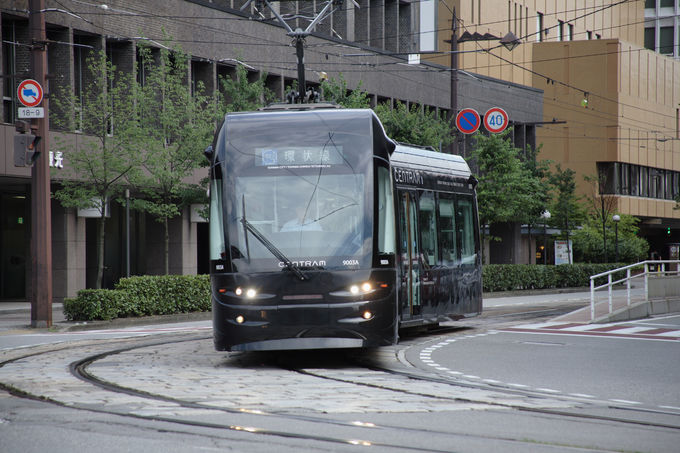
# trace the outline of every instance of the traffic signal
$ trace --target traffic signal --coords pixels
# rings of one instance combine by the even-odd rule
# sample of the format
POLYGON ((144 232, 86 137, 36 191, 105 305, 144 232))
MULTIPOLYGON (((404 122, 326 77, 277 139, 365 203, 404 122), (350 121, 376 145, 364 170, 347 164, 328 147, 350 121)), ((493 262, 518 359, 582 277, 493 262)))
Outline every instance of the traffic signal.
POLYGON ((669 227, 667 227, 667 235, 670 236, 671 234, 671 228, 669 227))
POLYGON ((19 134, 14 136, 14 165, 18 167, 28 166, 32 166, 38 158, 41 152, 37 150, 41 137, 33 135, 30 130, 29 124, 25 121, 18 121, 14 124, 16 129, 19 134))
POLYGON ((18 167, 27 166, 32 166, 39 156, 41 152, 36 149, 41 137, 30 134, 14 135, 14 165, 18 167))

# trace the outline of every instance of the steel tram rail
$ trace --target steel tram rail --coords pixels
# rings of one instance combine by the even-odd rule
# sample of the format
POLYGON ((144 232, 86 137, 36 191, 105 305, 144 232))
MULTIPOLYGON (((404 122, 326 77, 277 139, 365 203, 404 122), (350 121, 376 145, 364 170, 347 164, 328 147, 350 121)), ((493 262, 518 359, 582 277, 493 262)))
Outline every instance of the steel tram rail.
MULTIPOLYGON (((160 341, 136 340, 132 344, 88 356, 71 363, 70 372, 79 379, 109 392, 120 393, 141 398, 172 403, 184 408, 206 410, 238 416, 249 415, 264 419, 272 417, 284 420, 332 425, 347 427, 357 431, 371 432, 345 420, 305 415, 286 414, 274 411, 258 413, 245 411, 239 408, 218 407, 127 387, 98 378, 87 371, 89 366, 104 358, 142 348, 205 340, 211 337, 191 335, 191 337, 160 341)), ((256 435, 275 436, 350 445, 355 439, 288 432, 263 428, 248 428, 235 423, 216 423, 153 415, 142 415, 117 410, 99 409, 90 406, 67 404, 56 400, 25 392, 20 389, 0 383, 0 387, 16 396, 50 403, 65 407, 140 419, 198 427, 236 431, 246 431, 256 435)), ((680 424, 661 423, 636 419, 565 411, 553 409, 525 407, 518 405, 460 398, 436 397, 406 390, 380 386, 382 390, 475 404, 572 419, 591 420, 653 428, 680 430, 680 424)), ((416 380, 467 388, 490 390, 500 393, 546 399, 547 395, 531 391, 498 387, 488 384, 472 383, 387 368, 362 359, 352 358, 355 363, 369 369, 416 380)), ((417 433, 425 433, 451 437, 462 436, 470 438, 491 439, 523 444, 528 442, 501 436, 484 436, 382 424, 370 428, 384 430, 397 429, 417 433)), ((588 406, 624 410, 630 413, 653 413, 680 417, 680 414, 639 408, 621 407, 604 402, 588 401, 588 406)), ((294 367, 287 367, 291 371, 326 380, 332 380, 363 387, 372 385, 356 380, 329 377, 294 367)), ((73 345, 18 356, 0 363, 0 367, 27 358, 53 353, 73 346, 73 345)), ((410 447, 401 445, 365 440, 373 446, 397 449, 438 452, 443 450, 410 447)), ((575 398, 551 395, 550 399, 574 401, 575 398)), ((120 340, 119 343, 130 343, 130 340, 120 340)))

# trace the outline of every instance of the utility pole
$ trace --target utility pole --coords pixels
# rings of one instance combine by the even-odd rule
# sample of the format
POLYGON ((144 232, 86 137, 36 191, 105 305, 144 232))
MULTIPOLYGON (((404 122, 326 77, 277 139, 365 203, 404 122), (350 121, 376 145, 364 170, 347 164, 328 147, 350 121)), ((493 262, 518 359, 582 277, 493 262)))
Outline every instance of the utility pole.
MULTIPOLYGON (((450 111, 451 123, 454 123, 458 110, 458 57, 458 41, 457 32, 458 28, 457 21, 456 9, 454 5, 452 14, 451 45, 450 64, 451 68, 450 87, 450 111)), ((457 144, 458 132, 454 131, 454 140, 452 141, 451 150, 452 154, 458 154, 457 144)))
MULTIPOLYGON (((43 99, 44 118, 32 119, 31 129, 35 128, 37 136, 42 138, 38 144, 40 153, 31 170, 32 180, 31 209, 31 291, 31 326, 39 328, 51 327, 52 323, 52 243, 50 189, 48 95, 43 99)), ((46 91, 47 45, 44 11, 45 7, 45 0, 29 0, 29 30, 31 46, 31 69, 33 77, 46 91)))

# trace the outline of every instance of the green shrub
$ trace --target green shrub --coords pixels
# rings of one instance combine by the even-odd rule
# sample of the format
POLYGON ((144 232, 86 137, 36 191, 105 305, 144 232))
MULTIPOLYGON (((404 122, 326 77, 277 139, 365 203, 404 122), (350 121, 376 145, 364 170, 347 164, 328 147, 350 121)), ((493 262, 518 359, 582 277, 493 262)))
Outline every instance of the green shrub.
POLYGON ((100 289, 84 289, 77 292, 77 298, 68 298, 64 300, 63 309, 66 319, 77 321, 102 320, 109 320, 118 317, 120 307, 124 305, 127 295, 123 291, 100 289))
MULTIPOLYGON (((590 283, 590 276, 621 267, 621 264, 580 264, 547 265, 509 264, 504 265, 492 264, 483 266, 483 291, 486 292, 537 289, 576 287, 588 287, 590 283)), ((612 279, 615 281, 626 276, 624 271, 614 275, 612 279)), ((607 281, 606 277, 598 279, 595 283, 599 285, 607 281)))
POLYGON ((209 311, 211 307, 210 282, 208 275, 168 275, 166 276, 138 276, 120 279, 114 290, 99 290, 89 289, 79 291, 76 299, 65 299, 64 304, 64 314, 68 320, 104 320, 119 317, 132 317, 154 315, 160 315, 201 311, 209 311))

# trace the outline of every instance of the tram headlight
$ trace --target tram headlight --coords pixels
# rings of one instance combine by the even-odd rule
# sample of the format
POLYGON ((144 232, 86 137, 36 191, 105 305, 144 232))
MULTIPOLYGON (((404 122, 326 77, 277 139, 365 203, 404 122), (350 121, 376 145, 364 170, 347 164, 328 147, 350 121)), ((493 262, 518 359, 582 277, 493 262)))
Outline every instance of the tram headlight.
POLYGON ((235 319, 236 323, 240 324, 244 323, 245 319, 244 316, 240 315, 238 315, 235 319))
POLYGON ((237 287, 234 291, 235 296, 244 296, 249 299, 253 299, 258 295, 257 290, 253 288, 249 288, 245 289, 241 287, 237 287))
POLYGON ((330 295, 335 296, 346 297, 363 296, 374 293, 378 287, 383 289, 388 287, 386 286, 388 285, 380 284, 376 286, 372 283, 368 281, 360 283, 354 284, 348 287, 346 287, 347 289, 335 291, 329 293, 330 295))
POLYGON ((365 310, 362 315, 363 319, 368 320, 372 319, 374 315, 371 311, 365 310))

